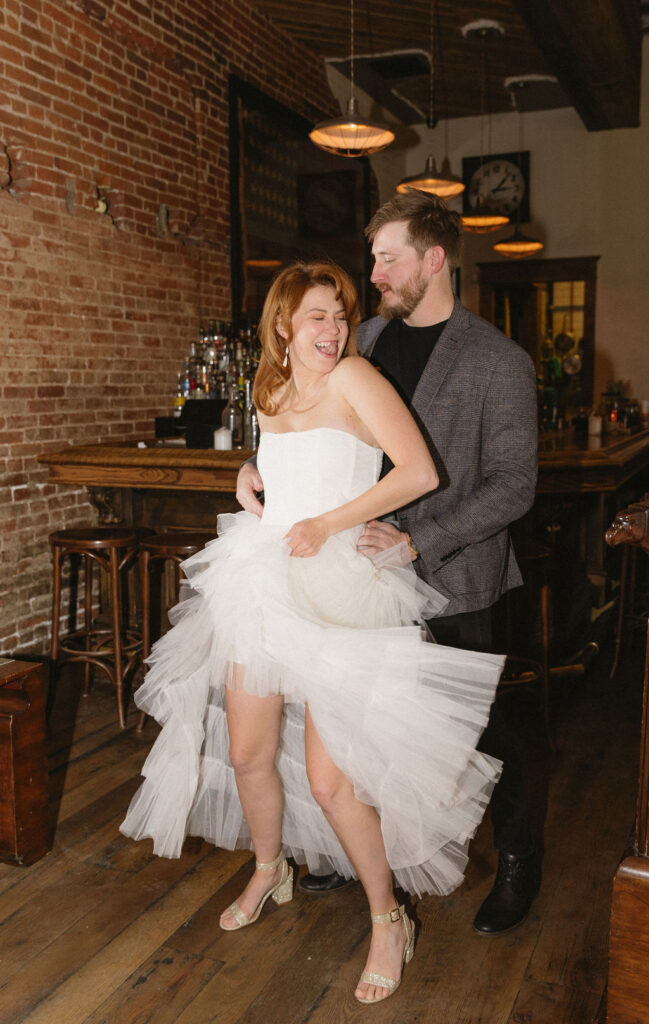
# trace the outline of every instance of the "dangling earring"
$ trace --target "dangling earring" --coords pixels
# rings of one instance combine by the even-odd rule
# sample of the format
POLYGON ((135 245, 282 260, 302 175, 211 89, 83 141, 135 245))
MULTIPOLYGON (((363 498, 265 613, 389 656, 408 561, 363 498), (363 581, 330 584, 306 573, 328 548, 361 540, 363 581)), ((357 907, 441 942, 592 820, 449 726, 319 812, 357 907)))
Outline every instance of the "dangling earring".
POLYGON ((289 350, 288 346, 286 346, 285 355, 282 365, 285 369, 287 367, 288 363, 288 358, 289 350))

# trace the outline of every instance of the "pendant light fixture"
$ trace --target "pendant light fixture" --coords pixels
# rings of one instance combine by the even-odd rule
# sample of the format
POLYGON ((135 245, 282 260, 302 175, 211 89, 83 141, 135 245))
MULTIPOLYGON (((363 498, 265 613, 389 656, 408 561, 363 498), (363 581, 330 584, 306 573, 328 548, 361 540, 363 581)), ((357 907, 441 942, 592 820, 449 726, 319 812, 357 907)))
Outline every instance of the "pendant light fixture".
MULTIPOLYGON (((486 41, 499 38, 505 33, 500 23, 483 19, 466 25, 461 30, 464 37, 470 39, 479 39, 481 43, 482 68, 480 130, 480 167, 482 167, 485 155, 484 136, 485 116, 488 121, 488 154, 491 150, 491 125, 490 116, 486 109, 487 76, 486 49, 486 41)), ((461 214, 464 230, 471 233, 482 234, 498 230, 510 222, 509 216, 493 207, 484 194, 479 191, 475 204, 470 211, 461 214)))
POLYGON ((282 266, 282 261, 276 258, 262 254, 256 257, 251 257, 244 260, 244 265, 249 268, 261 270, 271 270, 276 269, 282 266))
POLYGON ((539 252, 544 248, 544 244, 539 240, 526 236, 520 229, 516 224, 514 234, 494 244, 493 250, 509 258, 522 258, 539 252))
MULTIPOLYGON (((516 222, 514 234, 494 244, 494 251, 511 259, 519 259, 541 252, 544 247, 544 243, 537 239, 525 235, 520 229, 520 205, 517 209, 516 222)), ((510 91, 513 106, 518 114, 519 139, 518 150, 518 159, 520 164, 520 155, 523 151, 523 115, 517 99, 517 90, 529 86, 529 80, 523 79, 508 79, 506 84, 510 91)))
POLYGON ((320 148, 328 152, 345 157, 367 156, 382 151, 395 140, 395 133, 388 127, 365 119, 359 116, 355 95, 354 66, 354 0, 350 0, 351 39, 350 70, 351 93, 348 103, 346 115, 317 124, 308 135, 311 141, 320 148))
MULTIPOLYGON (((419 174, 404 178, 397 186, 397 191, 402 193, 412 188, 435 194, 446 199, 458 195, 465 190, 465 186, 460 177, 452 173, 447 152, 443 160, 441 170, 437 169, 435 160, 431 152, 427 159, 425 169, 419 174)), ((432 0, 430 11, 430 62, 429 85, 429 106, 427 122, 428 128, 432 132, 436 124, 435 109, 434 78, 434 44, 435 0, 432 0)), ((445 124, 448 131, 448 117, 445 124)))

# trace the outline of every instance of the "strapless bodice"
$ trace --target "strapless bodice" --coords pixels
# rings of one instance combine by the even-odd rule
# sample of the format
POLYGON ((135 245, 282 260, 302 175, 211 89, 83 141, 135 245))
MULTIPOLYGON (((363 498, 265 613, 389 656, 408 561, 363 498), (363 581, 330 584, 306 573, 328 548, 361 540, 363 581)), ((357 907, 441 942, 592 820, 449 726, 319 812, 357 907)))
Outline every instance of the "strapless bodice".
POLYGON ((289 526, 302 519, 316 516, 346 503, 368 490, 379 478, 383 452, 367 444, 350 433, 335 428, 321 427, 302 431, 276 433, 268 432, 262 433, 258 453, 257 464, 264 483, 264 508, 262 523, 267 526, 284 525, 289 526))

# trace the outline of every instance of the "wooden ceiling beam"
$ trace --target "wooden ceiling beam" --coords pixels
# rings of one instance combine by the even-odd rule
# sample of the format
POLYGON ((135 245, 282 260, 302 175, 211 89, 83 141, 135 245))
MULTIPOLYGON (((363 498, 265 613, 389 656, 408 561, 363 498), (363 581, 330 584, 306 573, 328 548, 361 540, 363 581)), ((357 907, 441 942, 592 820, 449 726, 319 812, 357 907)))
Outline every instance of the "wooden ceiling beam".
POLYGON ((513 0, 513 5, 528 27, 537 45, 544 55, 549 71, 557 77, 588 130, 592 131, 639 126, 641 50, 640 0, 513 0))

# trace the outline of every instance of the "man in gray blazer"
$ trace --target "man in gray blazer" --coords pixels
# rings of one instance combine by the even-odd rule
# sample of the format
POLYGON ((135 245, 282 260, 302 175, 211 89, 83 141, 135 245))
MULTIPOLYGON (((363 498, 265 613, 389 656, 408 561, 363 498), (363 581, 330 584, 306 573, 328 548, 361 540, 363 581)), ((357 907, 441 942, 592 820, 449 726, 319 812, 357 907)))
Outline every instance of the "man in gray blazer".
MULTIPOLYGON (((445 615, 428 623, 435 638, 443 644, 471 649, 491 649, 491 607, 502 594, 522 582, 507 528, 530 508, 534 499, 537 467, 537 420, 535 370, 528 355, 493 326, 470 312, 454 297, 451 277, 461 257, 462 219, 437 197, 413 189, 384 203, 366 228, 375 263, 371 279, 382 295, 378 316, 362 324, 356 337, 359 351, 381 369, 409 405, 429 443, 440 477, 439 489, 396 513, 396 522, 371 521, 359 541, 359 549, 370 557, 406 539, 418 574, 450 599, 445 615)), ((538 861, 530 831, 519 757, 496 703, 479 749, 504 761, 503 773, 491 799, 495 844, 500 856, 495 884, 475 917, 474 927, 483 934, 503 934, 524 920, 538 889, 538 861)), ((257 506, 252 489, 261 489, 261 478, 249 465, 241 470, 237 496, 245 509, 257 506)), ((299 885, 304 892, 331 892, 350 883, 338 875, 305 876, 299 885)))

